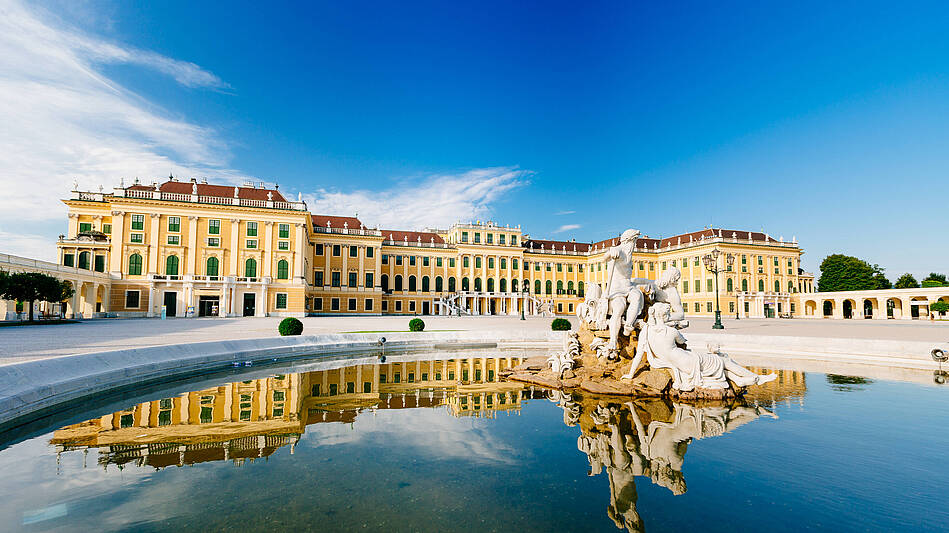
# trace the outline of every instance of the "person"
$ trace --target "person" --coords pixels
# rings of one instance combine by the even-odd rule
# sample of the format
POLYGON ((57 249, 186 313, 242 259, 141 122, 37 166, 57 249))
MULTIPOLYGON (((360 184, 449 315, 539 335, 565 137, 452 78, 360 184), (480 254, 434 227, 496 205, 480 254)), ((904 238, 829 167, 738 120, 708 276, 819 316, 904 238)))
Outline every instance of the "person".
POLYGON ((633 331, 635 323, 645 304, 644 295, 632 281, 633 265, 632 257, 640 232, 634 229, 628 229, 621 234, 619 246, 610 247, 605 256, 608 261, 607 272, 607 283, 604 297, 608 303, 609 315, 609 331, 610 335, 607 347, 611 354, 615 355, 618 349, 618 337, 622 329, 624 335, 628 335, 633 331))

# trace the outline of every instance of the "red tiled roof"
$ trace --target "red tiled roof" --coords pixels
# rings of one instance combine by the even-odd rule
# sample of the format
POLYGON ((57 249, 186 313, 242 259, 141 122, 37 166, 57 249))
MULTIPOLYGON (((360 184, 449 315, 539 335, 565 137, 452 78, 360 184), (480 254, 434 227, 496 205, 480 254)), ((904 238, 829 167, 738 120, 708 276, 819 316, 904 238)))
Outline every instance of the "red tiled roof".
POLYGON ((445 242, 438 234, 429 232, 421 232, 381 229, 383 238, 387 240, 417 242, 420 238, 422 243, 427 243, 433 242, 440 244, 445 242))
MULTIPOLYGON (((699 231, 677 235, 661 239, 646 238, 640 237, 637 241, 637 248, 655 249, 657 243, 660 248, 671 245, 682 244, 701 241, 703 236, 709 238, 721 236, 727 238, 733 238, 733 233, 738 240, 748 240, 750 234, 752 241, 763 242, 778 242, 776 239, 772 238, 761 232, 752 232, 735 230, 715 229, 704 229, 699 231)), ((617 236, 593 243, 592 248, 599 249, 615 246, 619 244, 619 236, 617 236)))
POLYGON ((589 243, 569 241, 557 241, 551 240, 529 239, 522 244, 528 251, 533 248, 539 249, 542 247, 548 250, 553 248, 555 249, 562 250, 565 246, 567 251, 587 252, 592 247, 589 243))
MULTIPOLYGON (((173 181, 169 180, 159 185, 160 192, 192 195, 192 186, 197 185, 197 195, 228 198, 233 198, 235 187, 231 186, 196 183, 189 181, 173 181)), ((238 198, 243 199, 268 201, 267 194, 271 193, 271 201, 287 202, 286 198, 276 189, 271 189, 248 187, 238 187, 238 198)), ((130 186, 127 190, 139 190, 154 191, 154 186, 137 184, 130 186)))
POLYGON ((346 227, 350 229, 358 229, 363 226, 361 221, 355 217, 350 217, 326 215, 311 215, 312 223, 316 226, 326 228, 329 221, 331 228, 341 228, 346 227))

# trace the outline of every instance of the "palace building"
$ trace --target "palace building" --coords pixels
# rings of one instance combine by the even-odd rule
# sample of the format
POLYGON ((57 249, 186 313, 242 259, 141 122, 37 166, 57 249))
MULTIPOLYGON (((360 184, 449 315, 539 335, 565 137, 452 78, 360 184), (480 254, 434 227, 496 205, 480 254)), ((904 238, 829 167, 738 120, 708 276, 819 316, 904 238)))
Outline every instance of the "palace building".
MULTIPOLYGON (((519 227, 488 222, 458 223, 447 229, 415 231, 366 227, 358 218, 310 213, 302 199, 289 200, 277 189, 251 183, 236 187, 170 178, 162 183, 122 185, 110 193, 75 191, 68 201, 69 231, 57 242, 60 266, 98 274, 78 286, 66 315, 104 314, 122 317, 159 316, 205 316, 406 315, 455 314, 460 315, 573 314, 590 284, 605 284, 608 276, 605 251, 619 243, 618 236, 592 243, 533 239, 519 227)), ((765 318, 799 312, 795 294, 812 291, 813 276, 800 269, 801 249, 795 240, 776 239, 764 233, 722 229, 707 229, 660 239, 644 237, 637 242, 634 276, 653 279, 672 267, 682 271, 678 287, 688 314, 711 315, 715 308, 715 277, 703 266, 703 257, 715 248, 722 252, 717 283, 722 314, 765 318)))

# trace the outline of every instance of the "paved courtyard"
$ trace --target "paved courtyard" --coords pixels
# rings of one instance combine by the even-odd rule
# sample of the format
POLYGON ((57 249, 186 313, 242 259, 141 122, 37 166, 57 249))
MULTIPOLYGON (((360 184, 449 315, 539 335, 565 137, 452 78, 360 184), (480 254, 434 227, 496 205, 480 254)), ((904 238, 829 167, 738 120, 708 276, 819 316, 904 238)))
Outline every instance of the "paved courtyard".
MULTIPOLYGON (((207 319, 159 319, 91 320, 75 324, 0 328, 0 365, 36 359, 131 348, 228 339, 246 339, 276 336, 279 318, 244 318, 226 319, 211 318, 207 319)), ((837 320, 725 319, 726 332, 736 334, 923 341, 932 342, 949 342, 949 322, 909 321, 841 321, 837 320)), ((549 329, 550 318, 529 318, 523 322, 515 317, 450 317, 424 316, 427 331, 451 330, 484 331, 485 339, 490 339, 495 332, 517 328, 549 329)), ((313 317, 303 319, 305 334, 381 331, 406 331, 410 316, 387 317, 313 317)), ((711 319, 694 318, 688 332, 711 331, 711 319)))

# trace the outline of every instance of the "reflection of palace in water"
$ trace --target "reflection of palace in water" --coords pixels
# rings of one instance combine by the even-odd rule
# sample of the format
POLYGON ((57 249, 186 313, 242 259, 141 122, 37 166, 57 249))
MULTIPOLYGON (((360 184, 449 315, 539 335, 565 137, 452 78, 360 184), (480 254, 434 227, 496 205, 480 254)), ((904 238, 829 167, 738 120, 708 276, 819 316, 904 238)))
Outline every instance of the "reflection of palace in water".
POLYGON ((308 424, 337 422, 352 423, 363 410, 445 407, 453 416, 495 417, 500 412, 518 412, 524 399, 546 397, 546 393, 517 383, 499 381, 499 371, 521 363, 523 358, 470 357, 457 359, 374 362, 237 382, 139 404, 128 409, 58 429, 50 441, 62 451, 95 448, 100 452, 99 465, 134 463, 158 468, 220 460, 246 461, 268 456, 282 446, 290 445, 290 453, 308 424))
POLYGON ((621 404, 596 398, 574 397, 556 392, 552 397, 564 410, 564 422, 569 426, 579 425, 581 430, 577 448, 587 455, 590 463, 590 475, 597 475, 605 470, 609 480, 611 502, 606 512, 618 528, 644 532, 644 525, 637 511, 636 476, 642 476, 678 495, 686 493, 687 487, 682 470, 688 445, 694 440, 722 435, 762 416, 775 416, 765 406, 793 400, 801 401, 805 391, 804 373, 795 371, 778 371, 779 379, 764 385, 750 388, 755 392, 742 400, 728 403, 688 404, 671 402, 661 399, 635 399, 621 404))

